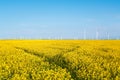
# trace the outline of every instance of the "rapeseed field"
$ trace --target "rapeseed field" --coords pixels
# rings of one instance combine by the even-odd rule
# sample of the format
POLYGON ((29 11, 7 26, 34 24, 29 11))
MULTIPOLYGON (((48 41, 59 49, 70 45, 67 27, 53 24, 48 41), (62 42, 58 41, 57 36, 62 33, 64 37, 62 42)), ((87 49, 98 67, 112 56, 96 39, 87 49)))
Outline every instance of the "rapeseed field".
POLYGON ((120 80, 120 40, 0 40, 0 80, 120 80))

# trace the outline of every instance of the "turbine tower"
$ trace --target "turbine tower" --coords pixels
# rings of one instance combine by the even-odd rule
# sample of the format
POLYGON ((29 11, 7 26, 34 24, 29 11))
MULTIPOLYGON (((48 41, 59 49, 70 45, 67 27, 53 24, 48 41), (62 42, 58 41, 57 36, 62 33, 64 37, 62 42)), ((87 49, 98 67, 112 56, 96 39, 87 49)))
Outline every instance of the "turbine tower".
POLYGON ((100 39, 99 38, 99 33, 100 32, 96 31, 96 40, 100 39))
POLYGON ((86 38, 86 30, 84 28, 84 41, 86 38))
POLYGON ((63 39, 61 35, 60 38, 61 41, 63 39))
POLYGON ((109 41, 110 37, 108 31, 107 34, 107 38, 109 41))

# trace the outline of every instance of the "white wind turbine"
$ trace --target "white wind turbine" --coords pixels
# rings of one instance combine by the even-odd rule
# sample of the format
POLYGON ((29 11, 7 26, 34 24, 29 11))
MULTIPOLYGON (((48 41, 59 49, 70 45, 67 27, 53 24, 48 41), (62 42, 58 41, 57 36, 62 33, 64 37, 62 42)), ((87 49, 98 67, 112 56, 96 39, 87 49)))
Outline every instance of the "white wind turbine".
POLYGON ((84 28, 84 35, 83 33, 84 37, 84 41, 86 38, 86 30, 84 28))
POLYGON ((110 37, 108 31, 107 34, 107 38, 109 41, 110 37))
POLYGON ((99 33, 100 32, 96 31, 96 40, 100 39, 99 38, 99 33))

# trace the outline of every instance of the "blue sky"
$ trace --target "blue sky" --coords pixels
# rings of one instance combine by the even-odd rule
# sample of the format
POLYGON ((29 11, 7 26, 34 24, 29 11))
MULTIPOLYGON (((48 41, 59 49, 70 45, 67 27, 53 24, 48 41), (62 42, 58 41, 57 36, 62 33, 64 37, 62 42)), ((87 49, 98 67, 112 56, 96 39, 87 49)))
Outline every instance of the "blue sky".
POLYGON ((83 38, 84 36, 84 29, 86 32, 86 38, 95 38, 96 36, 96 32, 100 33, 99 34, 99 38, 107 38, 107 32, 110 36, 110 38, 120 38, 120 0, 0 0, 0 38, 3 39, 10 38, 8 39, 17 38, 43 38, 61 38, 59 37, 68 38, 83 38))

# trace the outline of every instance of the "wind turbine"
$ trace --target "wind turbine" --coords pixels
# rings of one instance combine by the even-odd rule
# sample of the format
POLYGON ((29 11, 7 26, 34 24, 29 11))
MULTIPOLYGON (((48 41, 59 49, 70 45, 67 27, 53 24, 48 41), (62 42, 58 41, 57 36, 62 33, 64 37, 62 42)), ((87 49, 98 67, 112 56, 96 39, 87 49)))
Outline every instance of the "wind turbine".
POLYGON ((84 28, 84 41, 86 38, 86 30, 84 28))
POLYGON ((110 39, 109 36, 110 38, 108 31, 107 33, 107 37, 108 41, 110 39))
POLYGON ((61 35, 60 39, 62 40, 63 39, 61 35))
POLYGON ((100 39, 99 38, 99 33, 100 32, 96 31, 96 40, 100 39))

